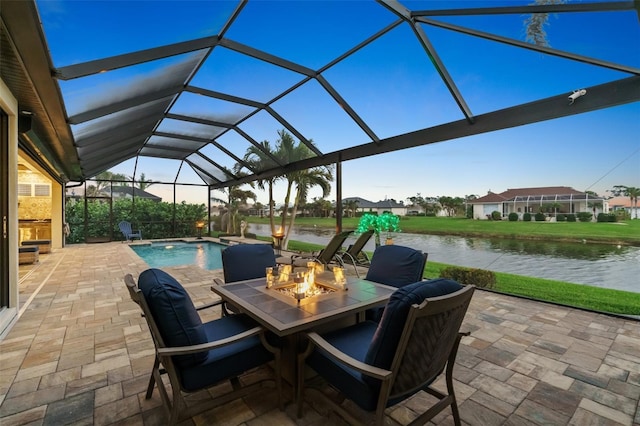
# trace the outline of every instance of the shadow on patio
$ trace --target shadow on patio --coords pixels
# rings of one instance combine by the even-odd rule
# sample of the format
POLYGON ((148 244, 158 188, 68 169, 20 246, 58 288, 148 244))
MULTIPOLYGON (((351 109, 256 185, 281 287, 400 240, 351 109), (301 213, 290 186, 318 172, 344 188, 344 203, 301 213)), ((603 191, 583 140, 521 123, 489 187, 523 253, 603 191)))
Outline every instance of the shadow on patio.
MULTIPOLYGON (((0 344, 0 424, 5 425, 40 424, 162 424, 166 422, 157 391, 151 400, 144 400, 144 394, 153 361, 153 344, 139 309, 129 298, 122 277, 127 273, 138 274, 148 267, 125 243, 72 246, 41 257, 41 264, 20 278, 21 315, 17 323, 0 344)), ((472 332, 461 344, 454 373, 456 391, 463 423, 471 425, 588 424, 608 425, 640 423, 640 322, 515 298, 477 290, 461 329, 472 332)), ((304 419, 296 420, 294 406, 289 403, 284 413, 279 411, 273 392, 265 392, 204 413, 183 424, 266 425, 311 425, 342 424, 340 419, 314 403, 306 408, 304 419)), ((187 288, 197 306, 216 298, 209 290, 213 277, 221 277, 221 271, 208 271, 193 267, 165 268, 187 288)), ((413 408, 421 410, 428 395, 420 393, 405 403, 387 410, 387 425, 404 425, 416 416, 413 408)), ((450 409, 433 419, 435 424, 452 424, 450 409)), ((266 372, 258 370, 248 375, 245 380, 254 380, 266 372)), ((194 401, 209 397, 205 391, 191 396, 194 401)), ((213 318, 220 313, 214 309, 208 315, 213 318)), ((209 392, 224 391, 225 385, 221 386, 209 392)))

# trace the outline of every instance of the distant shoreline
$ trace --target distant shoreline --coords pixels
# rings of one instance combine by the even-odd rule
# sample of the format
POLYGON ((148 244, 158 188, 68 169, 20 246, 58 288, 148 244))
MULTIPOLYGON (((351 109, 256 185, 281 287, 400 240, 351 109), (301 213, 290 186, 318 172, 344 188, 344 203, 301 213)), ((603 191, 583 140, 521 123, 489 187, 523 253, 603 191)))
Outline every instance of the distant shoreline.
MULTIPOLYGON (((573 223, 521 222, 472 220, 462 218, 402 217, 400 222, 401 232, 417 234, 482 238, 494 238, 520 240, 549 241, 570 243, 601 244, 640 247, 640 220, 633 220, 613 223, 577 222, 573 223)), ((305 229, 335 229, 335 218, 319 218, 302 217, 296 218, 295 226, 305 229)), ((343 218, 343 229, 356 229, 360 218, 343 218)), ((269 224, 269 218, 246 217, 248 223, 269 224)), ((280 225, 279 218, 276 218, 276 226, 280 225)))

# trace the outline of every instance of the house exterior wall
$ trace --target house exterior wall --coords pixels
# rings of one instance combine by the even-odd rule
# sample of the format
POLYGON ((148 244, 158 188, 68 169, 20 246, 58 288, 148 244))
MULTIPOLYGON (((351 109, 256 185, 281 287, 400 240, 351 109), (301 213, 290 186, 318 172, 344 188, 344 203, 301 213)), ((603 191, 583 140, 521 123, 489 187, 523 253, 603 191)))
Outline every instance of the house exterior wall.
POLYGON ((488 220, 488 215, 490 216, 493 211, 502 211, 502 203, 489 203, 485 204, 473 204, 473 219, 488 220))
POLYGON ((8 116, 9 133, 8 138, 8 158, 7 164, 0 164, 0 167, 8 172, 9 195, 8 220, 7 230, 9 251, 3 255, 8 257, 9 271, 9 297, 7 309, 0 309, 0 338, 6 334, 17 319, 19 302, 18 273, 18 199, 17 195, 18 179, 18 103, 4 82, 0 78, 0 107, 8 116))
POLYGON ((629 207, 623 206, 625 207, 617 207, 611 210, 614 211, 618 211, 623 210, 627 212, 630 216, 632 219, 636 219, 640 218, 640 206, 635 208, 633 207, 629 207))
MULTIPOLYGON (((524 213, 528 212, 532 214, 538 213, 541 205, 547 204, 548 200, 541 203, 539 201, 529 202, 521 202, 523 201, 511 202, 507 201, 500 203, 482 203, 473 205, 473 215, 474 219, 488 219, 487 215, 491 215, 491 212, 496 211, 502 212, 504 218, 513 212, 517 213, 521 220, 524 213)), ((573 200, 571 203, 567 202, 559 202, 560 206, 557 211, 557 213, 567 214, 571 213, 575 214, 579 212, 585 212, 594 213, 593 209, 586 200, 573 200)), ((608 203, 605 201, 602 206, 595 209, 594 219, 600 213, 609 213, 608 203)))

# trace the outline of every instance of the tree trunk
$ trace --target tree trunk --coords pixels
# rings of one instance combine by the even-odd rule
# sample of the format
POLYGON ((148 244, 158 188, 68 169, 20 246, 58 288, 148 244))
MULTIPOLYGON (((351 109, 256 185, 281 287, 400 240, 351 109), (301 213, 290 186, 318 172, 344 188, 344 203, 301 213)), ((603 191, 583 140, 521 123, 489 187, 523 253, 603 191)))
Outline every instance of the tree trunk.
POLYGON ((289 205, 291 193, 293 182, 289 181, 287 187, 284 206, 281 221, 281 225, 283 231, 285 228, 287 213, 289 205))
POLYGON ((273 198, 273 184, 272 180, 269 180, 268 186, 269 202, 269 217, 271 233, 272 235, 275 234, 275 230, 274 213, 275 204, 273 198))
POLYGON ((288 247, 288 243, 290 234, 290 232, 294 224, 296 215, 297 213, 299 202, 299 190, 295 198, 291 217, 289 221, 289 225, 286 231, 282 246, 285 251, 288 247))

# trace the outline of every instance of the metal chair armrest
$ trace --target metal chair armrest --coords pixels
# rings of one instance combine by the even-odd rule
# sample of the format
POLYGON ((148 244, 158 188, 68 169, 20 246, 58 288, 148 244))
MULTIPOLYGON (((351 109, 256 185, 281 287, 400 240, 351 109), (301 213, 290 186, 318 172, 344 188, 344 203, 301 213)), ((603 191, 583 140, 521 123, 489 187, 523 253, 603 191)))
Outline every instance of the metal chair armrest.
POLYGON ((211 302, 200 306, 197 306, 196 309, 198 311, 202 310, 216 306, 220 305, 224 302, 222 300, 218 300, 218 301, 211 302))
POLYGON ((364 363, 353 358, 340 351, 315 332, 311 332, 307 334, 309 342, 321 350, 330 357, 360 372, 361 373, 380 380, 386 380, 390 378, 393 372, 364 363))
POLYGON ((265 330, 261 327, 258 326, 238 334, 227 338, 201 344, 197 345, 176 347, 166 347, 157 349, 157 354, 160 356, 169 356, 182 355, 196 353, 218 348, 234 343, 253 336, 258 335, 265 330))

